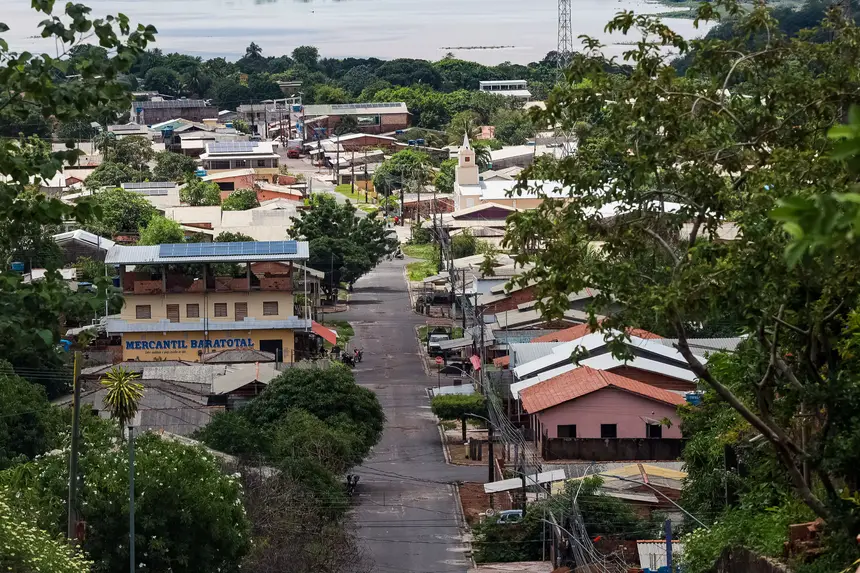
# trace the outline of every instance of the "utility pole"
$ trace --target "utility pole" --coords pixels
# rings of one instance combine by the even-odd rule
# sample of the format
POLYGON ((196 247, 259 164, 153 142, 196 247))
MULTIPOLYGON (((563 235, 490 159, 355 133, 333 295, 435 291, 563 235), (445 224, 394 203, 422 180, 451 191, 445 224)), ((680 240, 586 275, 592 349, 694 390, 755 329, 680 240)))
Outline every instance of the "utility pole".
POLYGON ((339 171, 340 149, 340 136, 335 135, 336 153, 336 160, 334 168, 335 182, 335 186, 340 185, 339 176, 339 171))
POLYGON ((673 567, 672 550, 672 524, 670 519, 666 519, 664 523, 664 527, 666 544, 666 552, 667 566, 670 573, 673 573, 674 569, 673 567))
POLYGON ((524 447, 520 449, 520 470, 522 494, 522 503, 521 508, 524 518, 526 514, 527 498, 526 488, 525 459, 525 449, 524 447))
POLYGON ((364 152, 364 181, 365 199, 365 203, 368 204, 368 188, 369 184, 368 177, 368 171, 367 146, 364 146, 363 150, 364 152))
POLYGON ((134 475, 135 471, 134 452, 134 426, 130 422, 128 428, 129 436, 129 537, 130 569, 130 573, 134 573, 135 569, 135 522, 134 511, 135 507, 134 490, 134 475))
POLYGON ((352 194, 355 194, 355 163, 354 165, 355 157, 355 152, 353 148, 352 152, 351 165, 351 190, 352 194))
POLYGON ((70 540, 75 538, 77 518, 77 513, 76 509, 77 503, 78 465, 80 430, 80 407, 81 385, 80 377, 81 365, 81 351, 76 351, 74 355, 73 386, 73 410, 71 444, 69 472, 67 536, 70 540))
POLYGON ((488 425, 488 480, 490 483, 494 482, 495 475, 494 468, 494 446, 493 442, 494 436, 493 425, 491 421, 488 425))
POLYGON ((466 269, 462 269, 462 283, 461 287, 462 291, 461 305, 462 317, 462 325, 465 335, 466 323, 466 292, 465 294, 466 286, 465 276, 466 274, 466 269))

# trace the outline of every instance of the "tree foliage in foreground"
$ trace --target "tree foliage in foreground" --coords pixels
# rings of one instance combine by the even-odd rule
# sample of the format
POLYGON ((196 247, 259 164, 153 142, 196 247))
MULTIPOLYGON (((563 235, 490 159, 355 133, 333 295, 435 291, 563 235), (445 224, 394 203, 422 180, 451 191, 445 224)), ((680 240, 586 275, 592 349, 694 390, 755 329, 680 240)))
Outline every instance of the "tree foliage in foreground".
MULTIPOLYGON (((576 153, 560 162, 540 161, 524 177, 556 181, 573 190, 568 202, 546 200, 538 210, 511 215, 505 245, 536 266, 517 281, 537 280, 539 309, 555 317, 568 307, 567 294, 589 286, 600 290, 593 308, 622 307, 594 327, 622 332, 631 325, 679 338, 678 347, 694 372, 766 447, 780 480, 837 534, 852 538, 860 529, 860 448, 860 423, 855 413, 860 400, 857 354, 860 244, 845 244, 843 249, 784 254, 790 238, 773 215, 780 200, 852 189, 858 176, 829 157, 828 129, 843 118, 851 95, 860 89, 860 31, 833 10, 813 33, 830 36, 829 43, 810 43, 808 34, 786 39, 765 6, 758 5, 746 14, 733 0, 702 5, 700 17, 713 17, 716 8, 736 16, 734 37, 687 42, 653 17, 621 12, 607 29, 646 34, 685 53, 694 46, 686 78, 677 76, 656 45, 645 41, 625 54, 635 66, 628 78, 610 75, 595 40, 586 40, 594 52, 575 56, 565 84, 548 99, 546 112, 534 116, 542 126, 586 121, 576 153), (750 336, 741 367, 731 375, 693 355, 687 340, 699 325, 726 324, 737 334, 750 336), (599 257, 591 249, 600 243, 599 257)), ((623 354, 623 347, 613 339, 612 351, 623 354)))
POLYGON ((86 230, 105 237, 111 237, 117 234, 128 233, 136 233, 141 228, 146 227, 151 219, 157 215, 157 210, 143 195, 116 187, 111 189, 105 189, 94 194, 91 201, 100 210, 100 218, 89 221, 85 226, 86 230))
MULTIPOLYGON (((74 165, 81 152, 72 148, 54 152, 43 142, 32 138, 4 139, 0 143, 0 246, 4 261, 0 274, 0 351, 15 368, 27 368, 29 378, 43 383, 51 398, 64 390, 65 382, 55 371, 64 363, 53 347, 60 337, 60 318, 68 301, 69 291, 58 274, 50 273, 44 280, 24 285, 20 277, 9 271, 9 254, 27 240, 69 220, 85 223, 98 212, 87 200, 71 205, 31 192, 31 184, 51 179, 63 166, 74 165)), ((0 39, 0 105, 4 119, 25 122, 34 117, 66 124, 89 120, 101 110, 130 105, 130 97, 118 76, 128 71, 136 58, 154 38, 155 29, 150 26, 133 26, 124 15, 90 19, 89 8, 69 2, 64 8, 64 14, 53 15, 54 1, 39 1, 32 6, 43 18, 38 35, 55 41, 63 54, 88 39, 96 42, 111 54, 104 58, 71 62, 67 55, 56 58, 47 54, 11 51, 6 40, 0 39), (59 84, 55 79, 57 73, 80 76, 73 82, 59 84)), ((5 34, 9 27, 1 25, 0 34, 5 34)))
MULTIPOLYGON (((147 570, 158 571, 191 572, 205 570, 235 571, 249 548, 249 525, 241 500, 241 488, 237 478, 222 473, 220 462, 201 448, 167 441, 153 434, 144 434, 135 439, 135 480, 136 556, 147 570)), ((79 512, 87 527, 83 550, 95 563, 93 572, 113 572, 128 567, 128 449, 120 444, 116 424, 92 418, 84 426, 80 463, 81 473, 85 478, 79 487, 79 512)), ((65 502, 68 485, 68 456, 48 454, 36 460, 0 473, 0 482, 14 492, 14 506, 36 517, 38 527, 58 534, 66 530, 65 502)))

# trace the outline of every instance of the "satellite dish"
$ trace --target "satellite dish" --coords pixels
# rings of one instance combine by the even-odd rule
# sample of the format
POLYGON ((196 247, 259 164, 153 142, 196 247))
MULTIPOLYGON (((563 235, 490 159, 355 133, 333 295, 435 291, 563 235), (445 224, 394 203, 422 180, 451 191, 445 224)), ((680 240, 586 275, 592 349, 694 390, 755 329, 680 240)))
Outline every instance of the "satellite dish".
POLYGON ((491 517, 495 515, 495 510, 491 508, 490 508, 486 510, 485 515, 489 517, 491 517))

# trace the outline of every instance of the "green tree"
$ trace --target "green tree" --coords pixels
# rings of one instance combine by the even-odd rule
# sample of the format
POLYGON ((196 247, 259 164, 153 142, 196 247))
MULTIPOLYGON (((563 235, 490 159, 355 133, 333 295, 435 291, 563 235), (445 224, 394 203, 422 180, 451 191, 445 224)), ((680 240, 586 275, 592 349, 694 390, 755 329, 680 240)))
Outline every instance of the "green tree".
POLYGON ((148 169, 142 170, 137 170, 132 165, 109 161, 101 164, 88 175, 85 181, 85 186, 89 189, 96 190, 106 187, 119 187, 122 183, 135 182, 143 182, 149 180, 151 175, 148 169))
POLYGON ((467 439, 467 421, 471 419, 480 419, 471 415, 487 417, 487 412, 486 402, 484 396, 477 394, 470 395, 442 395, 433 397, 431 401, 431 409, 434 414, 442 420, 460 420, 462 427, 462 438, 465 443, 467 439))
POLYGON ((486 144, 482 141, 479 140, 470 142, 475 153, 475 161, 476 163, 482 171, 490 168, 492 164, 491 148, 490 144, 486 144))
POLYGON ((253 189, 239 189, 230 193, 222 202, 222 209, 225 211, 242 211, 254 208, 260 205, 258 200, 256 191, 253 189))
POLYGON ((480 127, 481 123, 479 114, 470 110, 465 110, 455 114, 451 119, 446 129, 449 144, 459 145, 464 141, 464 136, 468 136, 469 139, 474 139, 480 132, 480 127))
POLYGON ((236 233, 227 231, 223 231, 216 236, 214 240, 216 242, 253 242, 255 239, 247 235, 240 233, 236 233))
POLYGON ((316 86, 314 93, 314 99, 317 104, 339 104, 348 103, 351 99, 348 93, 342 88, 336 86, 326 85, 316 86))
MULTIPOLYGON (((592 308, 618 307, 598 325, 621 333, 633 325, 671 334, 693 372, 750 426, 777 464, 778 479, 790 482, 793 495, 844 537, 852 539, 860 529, 860 516, 853 497, 858 481, 856 450, 835 445, 855 442, 860 431, 853 406, 860 398, 856 380, 858 365, 852 349, 857 331, 857 244, 845 243, 839 252, 822 249, 785 255, 790 237, 770 214, 780 202, 851 190, 857 177, 829 156, 833 145, 826 135, 845 110, 842 94, 859 88, 860 77, 842 72, 860 62, 860 31, 834 10, 819 26, 793 41, 781 33, 766 5, 757 5, 745 14, 735 2, 722 1, 699 8, 701 18, 712 17, 716 8, 736 15, 738 34, 728 39, 695 41, 687 78, 681 78, 659 55, 659 44, 687 52, 690 44, 651 16, 620 13, 607 28, 660 38, 631 48, 627 59, 635 64, 628 76, 612 76, 603 57, 575 55, 566 83, 551 96, 539 123, 573 128, 574 121, 588 117, 592 127, 575 154, 561 162, 538 162, 525 177, 560 181, 578 193, 573 202, 546 201, 538 210, 511 215, 505 247, 526 255, 521 262, 536 264, 515 282, 537 281, 538 308, 550 317, 568 308, 567 294, 588 286, 601 292, 592 308), (694 356, 688 341, 695 328, 716 322, 727 324, 750 339, 737 387, 725 373, 694 356), (827 44, 808 41, 817 34, 829 35, 827 44), (594 243, 601 243, 600 256, 591 256, 594 243), (724 240, 727 230, 739 240, 724 240), (815 67, 796 65, 815 60, 815 67), (539 235, 541 250, 532 248, 539 235)), ((624 354, 617 340, 610 345, 614 353, 624 354)))
POLYGON ((221 204, 221 191, 219 186, 213 182, 205 182, 192 174, 186 177, 184 186, 180 188, 180 200, 190 206, 212 206, 221 204))
POLYGON ((177 182, 184 181, 186 177, 193 174, 197 168, 193 158, 180 154, 167 151, 156 153, 155 158, 156 165, 153 170, 153 178, 159 181, 172 181, 177 182))
POLYGON ((108 390, 104 398, 104 404, 113 419, 117 421, 121 433, 133 419, 139 409, 139 403, 143 396, 143 385, 136 381, 141 374, 119 366, 110 369, 101 380, 101 384, 108 390))
MULTIPOLYGON (((235 571, 249 548, 250 529, 241 501, 241 491, 237 479, 224 474, 218 460, 205 450, 166 440, 154 434, 145 433, 135 439, 135 534, 136 555, 141 569, 187 573, 199 571, 235 571)), ((109 421, 89 421, 82 434, 80 465, 86 476, 78 490, 80 520, 86 522, 86 537, 81 547, 95 563, 93 571, 118 571, 128 567, 128 449, 116 447, 117 427, 109 421)), ((0 482, 8 487, 13 506, 36 517, 38 527, 56 534, 65 531, 67 516, 64 503, 68 486, 67 455, 48 454, 35 461, 0 473, 0 482)))
POLYGON ((395 190, 403 188, 412 179, 419 176, 429 168, 429 158, 427 154, 410 149, 405 149, 396 153, 386 160, 376 169, 373 179, 374 188, 379 192, 388 194, 395 190))
POLYGON ((46 570, 57 573, 90 573, 92 564, 85 555, 64 540, 58 540, 56 536, 36 526, 31 516, 11 505, 10 494, 7 488, 0 486, 0 566, 4 570, 18 572, 42 571, 46 570))
POLYGON ((464 232, 453 237, 451 241, 451 249, 452 255, 455 259, 472 256, 478 253, 478 242, 469 229, 465 229, 464 232))
POLYGON ((309 266, 327 273, 322 287, 330 294, 342 281, 350 284, 369 271, 386 256, 395 250, 398 241, 388 235, 384 222, 373 213, 361 218, 357 216, 355 207, 351 203, 339 204, 332 196, 317 193, 313 198, 310 209, 302 211, 299 217, 291 219, 293 224, 289 234, 293 238, 309 241, 310 257, 309 266))
POLYGON ((315 69, 317 66, 319 55, 318 48, 311 46, 301 46, 294 49, 291 55, 294 61, 310 70, 315 69))
POLYGON ((155 208, 146 198, 139 194, 119 188, 111 188, 95 193, 92 198, 92 204, 100 210, 100 217, 86 224, 83 228, 101 236, 110 237, 123 232, 137 232, 139 228, 145 227, 157 212, 155 208))
POLYGON ((155 153, 153 149, 151 140, 142 136, 132 136, 123 138, 118 140, 109 147, 108 156, 112 162, 130 166, 139 171, 143 171, 148 170, 147 164, 155 158, 155 153))
POLYGON ((184 242, 184 232, 178 222, 174 220, 168 219, 160 215, 154 215, 147 223, 145 227, 141 227, 139 231, 140 237, 138 243, 140 245, 149 245, 172 244, 184 242))
POLYGON ((90 121, 86 119, 79 119, 72 122, 61 124, 56 128, 56 135, 59 139, 76 141, 89 140, 95 136, 98 132, 98 128, 92 126, 90 121))
POLYGON ((250 128, 247 123, 247 122, 241 119, 234 119, 232 122, 233 126, 239 133, 246 134, 250 134, 250 128))
POLYGON ((144 77, 144 85, 148 90, 155 91, 161 94, 172 96, 177 96, 181 95, 183 84, 183 80, 181 74, 167 67, 156 67, 147 71, 144 77))
POLYGON ((495 138, 506 145, 524 145, 535 134, 535 130, 529 117, 524 110, 513 110, 501 109, 494 112, 490 119, 490 124, 495 127, 495 138))
POLYGON ((56 412, 47 399, 45 389, 13 374, 11 365, 3 361, 0 365, 0 427, 0 470, 5 469, 19 462, 32 459, 48 450, 50 429, 56 420, 56 412))
POLYGON ((448 194, 453 193, 455 180, 455 170, 458 163, 457 159, 451 158, 453 159, 447 159, 442 162, 439 172, 436 175, 434 182, 435 189, 440 193, 444 193, 448 194))
POLYGON ((101 261, 86 256, 82 256, 77 258, 74 265, 77 270, 77 278, 79 281, 94 282, 96 278, 105 276, 106 265, 101 261))

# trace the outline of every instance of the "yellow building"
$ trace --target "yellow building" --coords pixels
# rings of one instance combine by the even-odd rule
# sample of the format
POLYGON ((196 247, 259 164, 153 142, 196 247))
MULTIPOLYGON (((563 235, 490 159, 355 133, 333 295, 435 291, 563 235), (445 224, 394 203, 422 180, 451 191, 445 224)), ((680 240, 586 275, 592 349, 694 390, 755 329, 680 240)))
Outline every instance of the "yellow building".
MULTIPOLYGON (((254 349, 275 354, 278 360, 289 362, 295 359, 295 331, 311 331, 313 321, 295 316, 293 285, 293 263, 308 259, 308 242, 288 241, 265 242, 170 244, 151 246, 114 246, 107 252, 106 263, 118 265, 124 304, 119 318, 108 319, 107 330, 110 335, 122 335, 123 360, 199 360, 201 355, 224 350, 254 349)), ((301 316, 311 316, 307 309, 302 309, 301 316)))

